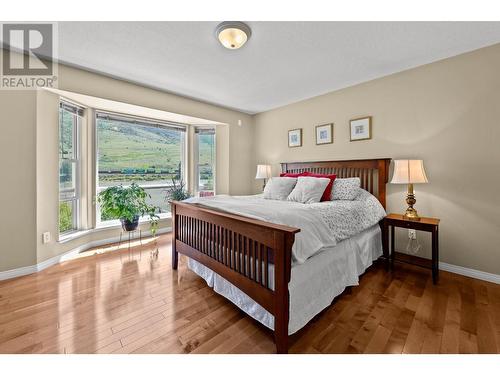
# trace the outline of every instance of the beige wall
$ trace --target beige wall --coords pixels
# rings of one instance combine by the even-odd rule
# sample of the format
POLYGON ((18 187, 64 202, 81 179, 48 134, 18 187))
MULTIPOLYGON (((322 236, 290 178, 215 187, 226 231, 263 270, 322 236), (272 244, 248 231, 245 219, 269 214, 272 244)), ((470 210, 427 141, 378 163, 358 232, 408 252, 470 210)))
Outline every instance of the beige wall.
MULTIPOLYGON (((417 209, 422 216, 433 216, 442 218, 440 230, 441 261, 500 275, 500 219, 497 193, 500 185, 500 44, 491 47, 396 74, 263 113, 255 117, 256 163, 272 163, 274 174, 278 173, 280 161, 315 160, 327 160, 382 157, 423 159, 430 183, 426 185, 416 185, 417 209), (365 115, 373 115, 373 140, 349 142, 349 119, 365 115), (315 146, 314 126, 334 122, 334 144, 315 146), (287 148, 287 129, 304 128, 303 148, 287 148)), ((388 212, 402 212, 404 208, 405 185, 388 185, 388 212)), ((406 239, 401 236, 399 244, 406 246, 406 239)), ((423 253, 428 255, 428 245, 423 253)), ((260 184, 255 184, 257 192, 260 184)), ((419 238, 427 237, 423 233, 419 238)))
POLYGON ((35 233, 36 243, 37 263, 58 254, 58 250, 66 250, 65 246, 60 246, 57 241, 58 229, 58 214, 59 188, 58 184, 59 174, 58 166, 59 162, 59 129, 54 125, 58 123, 58 116, 59 96, 42 90, 37 92, 37 100, 36 139, 36 166, 35 170, 36 176, 36 228, 35 233), (46 244, 42 244, 42 233, 47 231, 51 232, 52 240, 46 244))
MULTIPOLYGON (((57 243, 58 159, 57 149, 58 133, 58 95, 44 91, 4 91, 0 92, 0 123, 3 127, 0 139, 0 156, 5 173, 0 188, 2 215, 0 222, 0 272, 35 264, 91 241, 117 236, 120 229, 101 230, 63 244, 57 243), (52 239, 49 244, 42 244, 41 236, 44 231, 51 231, 52 239)), ((155 90, 85 71, 61 65, 59 69, 59 89, 191 116, 203 118, 228 124, 217 129, 218 166, 217 187, 220 192, 234 194, 246 194, 252 192, 253 180, 247 166, 254 165, 253 140, 253 118, 246 114, 155 90), (238 120, 242 120, 242 126, 238 126, 238 120)), ((170 220, 161 222, 162 227, 170 227, 170 220)))
POLYGON ((35 239, 36 211, 35 150, 36 108, 36 91, 12 91, 0 90, 0 157, 2 170, 0 185, 0 271, 31 265, 36 262, 35 239))

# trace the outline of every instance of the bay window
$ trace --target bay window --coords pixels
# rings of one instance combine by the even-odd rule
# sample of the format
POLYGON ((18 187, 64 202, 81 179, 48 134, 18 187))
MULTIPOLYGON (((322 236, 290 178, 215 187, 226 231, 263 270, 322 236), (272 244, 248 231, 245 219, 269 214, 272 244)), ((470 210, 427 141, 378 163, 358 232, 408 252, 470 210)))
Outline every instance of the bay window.
MULTIPOLYGON (((166 190, 172 183, 172 179, 178 180, 184 179, 185 173, 186 128, 182 125, 124 115, 102 112, 96 112, 97 164, 96 192, 98 193, 110 186, 120 185, 127 186, 134 182, 145 189, 151 196, 148 203, 158 207, 160 214, 169 212, 170 208, 165 198, 166 190)), ((119 218, 102 216, 97 206, 96 222, 99 225, 119 218)))

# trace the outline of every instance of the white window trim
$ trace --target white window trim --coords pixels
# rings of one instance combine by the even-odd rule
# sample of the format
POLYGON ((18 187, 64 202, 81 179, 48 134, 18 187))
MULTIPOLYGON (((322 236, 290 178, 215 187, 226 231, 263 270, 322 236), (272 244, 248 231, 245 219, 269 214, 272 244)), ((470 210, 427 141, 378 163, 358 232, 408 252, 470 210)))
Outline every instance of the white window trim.
MULTIPOLYGON (((77 108, 77 113, 72 114, 76 120, 73 130, 73 138, 74 158, 69 159, 62 159, 58 156, 58 164, 62 160, 66 160, 71 163, 75 163, 75 187, 70 189, 63 189, 62 191, 74 191, 74 198, 61 199, 60 179, 59 172, 57 181, 58 191, 58 208, 57 212, 58 242, 64 241, 68 238, 79 232, 81 227, 81 209, 80 205, 81 201, 81 185, 82 181, 81 170, 81 148, 82 116, 78 115, 79 110, 84 110, 84 108, 80 106, 61 99, 58 110, 61 111, 61 103, 77 108), (59 206, 61 202, 71 202, 73 215, 73 228, 67 231, 61 232, 59 230, 59 206)), ((58 130, 60 143, 60 125, 61 117, 59 117, 58 130)), ((61 168, 59 164, 57 168, 61 168)), ((57 147, 60 147, 59 142, 57 147)))

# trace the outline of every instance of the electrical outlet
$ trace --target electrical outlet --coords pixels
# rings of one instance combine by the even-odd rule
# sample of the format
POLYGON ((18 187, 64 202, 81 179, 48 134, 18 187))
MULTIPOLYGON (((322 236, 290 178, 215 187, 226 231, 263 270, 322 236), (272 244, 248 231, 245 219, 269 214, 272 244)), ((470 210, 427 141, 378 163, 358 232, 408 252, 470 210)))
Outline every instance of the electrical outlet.
POLYGON ((409 239, 413 239, 413 240, 417 238, 416 230, 412 229, 409 229, 408 232, 408 237, 409 239))
POLYGON ((42 241, 44 244, 49 243, 51 239, 51 235, 50 232, 44 232, 42 236, 42 241))

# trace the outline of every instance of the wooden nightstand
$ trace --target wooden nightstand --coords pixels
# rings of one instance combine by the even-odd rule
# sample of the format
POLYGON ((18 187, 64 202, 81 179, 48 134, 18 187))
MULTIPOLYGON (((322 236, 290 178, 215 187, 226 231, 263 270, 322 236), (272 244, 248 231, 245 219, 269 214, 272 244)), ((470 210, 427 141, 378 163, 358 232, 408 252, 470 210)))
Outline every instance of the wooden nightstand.
POLYGON ((438 283, 439 273, 439 243, 438 239, 439 231, 439 219, 422 217, 419 221, 413 221, 405 219, 403 215, 391 213, 383 219, 383 239, 384 255, 388 260, 390 256, 391 264, 394 264, 394 260, 426 267, 432 269, 433 284, 438 283), (432 234, 432 261, 423 258, 395 252, 395 227, 410 229, 429 232, 432 234), (389 240, 390 233, 390 242, 389 240))

